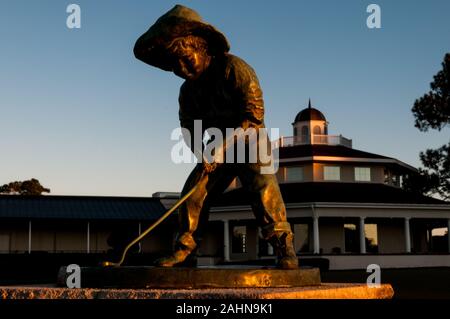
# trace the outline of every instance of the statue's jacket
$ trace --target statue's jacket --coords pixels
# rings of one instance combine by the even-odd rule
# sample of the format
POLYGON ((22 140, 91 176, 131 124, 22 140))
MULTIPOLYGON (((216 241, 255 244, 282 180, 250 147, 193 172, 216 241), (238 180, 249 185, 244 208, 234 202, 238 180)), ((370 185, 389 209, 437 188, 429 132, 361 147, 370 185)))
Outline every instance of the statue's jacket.
POLYGON ((264 105, 262 93, 255 71, 244 61, 238 57, 230 54, 224 54, 224 55, 213 59, 207 70, 196 80, 188 80, 184 82, 180 90, 179 101, 180 106, 179 115, 181 127, 191 129, 194 120, 199 119, 203 121, 202 124, 204 129, 215 127, 221 129, 224 134, 226 128, 234 128, 241 127, 245 121, 249 121, 251 127, 263 127, 264 109, 264 105))
MULTIPOLYGON (((189 130, 192 138, 194 137, 194 120, 202 120, 202 129, 217 128, 221 130, 224 138, 226 137, 226 128, 241 128, 246 129, 250 127, 257 129, 264 127, 264 105, 263 96, 255 70, 240 58, 227 53, 222 56, 213 58, 209 68, 196 80, 186 80, 181 87, 179 98, 179 117, 181 127, 189 130)), ((193 139, 190 143, 193 147, 193 139)))

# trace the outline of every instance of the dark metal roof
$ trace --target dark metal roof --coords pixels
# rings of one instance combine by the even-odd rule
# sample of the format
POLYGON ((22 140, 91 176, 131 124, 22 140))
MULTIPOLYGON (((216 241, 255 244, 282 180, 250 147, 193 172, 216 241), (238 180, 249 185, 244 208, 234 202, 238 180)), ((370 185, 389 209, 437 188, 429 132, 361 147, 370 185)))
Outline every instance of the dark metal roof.
MULTIPOLYGON (((450 203, 429 197, 412 193, 399 188, 383 184, 375 183, 355 183, 333 182, 305 182, 303 183, 289 183, 279 184, 283 199, 287 203, 318 202, 335 202, 358 203, 375 203, 420 204, 448 204, 450 207, 450 203)), ((252 196, 248 192, 241 188, 239 188, 226 193, 218 200, 213 204, 216 206, 229 206, 250 204, 249 200, 252 196)))
POLYGON ((95 220, 154 220, 161 216, 166 210, 159 199, 153 198, 117 197, 72 196, 30 196, 8 195, 0 195, 0 218, 25 219, 72 219, 95 220))
POLYGON ((294 123, 297 122, 303 121, 318 120, 326 121, 326 119, 323 113, 318 110, 314 108, 306 108, 298 113, 295 119, 294 123))

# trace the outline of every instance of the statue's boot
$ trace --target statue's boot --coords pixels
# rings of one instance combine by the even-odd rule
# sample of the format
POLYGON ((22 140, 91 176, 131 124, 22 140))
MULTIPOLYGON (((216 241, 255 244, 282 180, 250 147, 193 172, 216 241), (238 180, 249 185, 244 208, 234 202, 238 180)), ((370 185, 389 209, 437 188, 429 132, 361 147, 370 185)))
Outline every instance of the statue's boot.
POLYGON ((262 229, 266 231, 266 237, 274 248, 276 254, 278 258, 277 263, 277 267, 283 269, 298 269, 298 258, 295 251, 293 241, 293 234, 290 227, 289 223, 285 222, 280 222, 275 224, 270 225, 264 229, 262 229))
POLYGON ((174 252, 170 255, 159 259, 155 261, 155 266, 163 267, 186 266, 196 266, 196 257, 194 251, 197 246, 193 238, 192 234, 188 233, 183 233, 178 239, 176 243, 176 248, 174 252))
POLYGON ((281 233, 276 235, 275 235, 271 241, 273 244, 278 257, 277 267, 284 269, 298 269, 298 258, 295 251, 293 243, 293 233, 281 233))

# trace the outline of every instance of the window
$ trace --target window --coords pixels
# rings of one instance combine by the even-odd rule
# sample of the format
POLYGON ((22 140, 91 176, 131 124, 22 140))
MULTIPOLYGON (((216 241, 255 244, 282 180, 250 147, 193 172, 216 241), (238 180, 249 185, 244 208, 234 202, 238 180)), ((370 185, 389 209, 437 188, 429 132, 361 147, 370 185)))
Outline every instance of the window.
POLYGON ((297 166, 295 167, 286 167, 286 182, 290 182, 303 181, 304 177, 304 171, 303 167, 299 167, 297 166))
POLYGON ((344 224, 345 245, 345 252, 348 253, 358 253, 359 251, 359 236, 357 230, 357 228, 355 224, 344 224))
POLYGON ((378 241, 377 224, 365 224, 365 235, 366 247, 366 251, 370 253, 377 253, 378 251, 378 241))
POLYGON ((333 181, 333 180, 337 181, 340 180, 340 167, 338 166, 324 166, 324 180, 328 180, 333 181))
POLYGON ((303 126, 301 129, 301 142, 305 143, 309 143, 309 133, 308 126, 303 126))
POLYGON ((10 251, 10 234, 9 234, 3 233, 5 234, 0 234, 0 252, 3 253, 9 253, 10 251))
POLYGON ((384 172, 384 183, 387 184, 392 184, 392 180, 391 173, 389 170, 385 169, 384 172))
POLYGON ((355 181, 370 181, 371 179, 371 171, 369 167, 355 167, 355 181))
POLYGON ((233 227, 232 248, 232 252, 235 253, 246 253, 247 249, 246 244, 247 244, 246 239, 247 233, 246 226, 235 226, 233 227))
POLYGON ((294 244, 296 252, 308 252, 310 251, 309 234, 309 225, 307 224, 295 224, 294 227, 294 244))
POLYGON ((438 227, 434 228, 434 227, 428 230, 427 233, 427 240, 426 240, 429 252, 436 252, 443 253, 448 251, 448 245, 447 241, 448 231, 448 227, 438 227))
POLYGON ((400 186, 399 183, 400 185, 399 176, 397 175, 392 175, 392 184, 395 186, 400 186))
POLYGON ((308 130, 308 126, 302 126, 301 130, 301 134, 304 136, 308 136, 309 134, 308 130))
POLYGON ((322 135, 321 127, 317 125, 315 127, 314 125, 313 132, 314 136, 313 137, 314 144, 328 144, 327 137, 327 136, 322 135))

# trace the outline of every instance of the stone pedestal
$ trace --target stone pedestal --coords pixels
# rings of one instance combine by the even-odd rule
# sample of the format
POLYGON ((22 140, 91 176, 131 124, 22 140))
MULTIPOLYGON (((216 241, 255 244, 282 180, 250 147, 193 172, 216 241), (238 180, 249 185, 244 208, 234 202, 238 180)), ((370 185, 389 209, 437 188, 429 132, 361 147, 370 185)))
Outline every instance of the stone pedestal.
POLYGON ((392 298, 394 293, 392 288, 389 284, 384 284, 378 287, 371 288, 364 284, 346 284, 324 283, 317 286, 312 286, 289 288, 236 288, 232 289, 226 288, 184 289, 94 289, 88 288, 74 289, 50 287, 0 287, 0 298, 3 299, 388 299, 392 298))
POLYGON ((318 268, 303 268, 292 270, 282 270, 274 268, 252 267, 222 267, 174 268, 140 267, 119 267, 115 268, 85 267, 80 269, 80 278, 81 288, 66 289, 66 281, 71 274, 66 272, 66 267, 61 268, 58 277, 58 283, 54 285, 5 287, 0 287, 0 299, 7 299, 391 299, 394 293, 391 285, 385 284, 375 287, 370 287, 365 284, 321 283, 320 274, 318 268))

